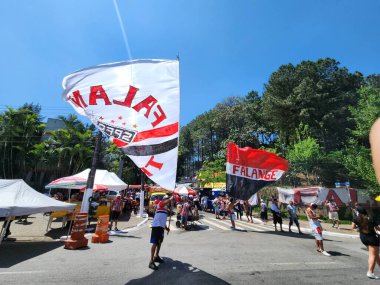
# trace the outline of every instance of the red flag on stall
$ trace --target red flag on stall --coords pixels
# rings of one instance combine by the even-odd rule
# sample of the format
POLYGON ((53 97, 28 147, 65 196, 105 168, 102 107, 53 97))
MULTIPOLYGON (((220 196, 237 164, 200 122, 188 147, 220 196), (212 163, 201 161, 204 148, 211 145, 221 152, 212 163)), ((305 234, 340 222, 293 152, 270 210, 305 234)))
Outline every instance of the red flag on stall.
POLYGON ((243 200, 247 200, 255 193, 265 186, 280 179, 284 172, 288 170, 288 162, 273 153, 248 147, 240 148, 235 144, 230 142, 228 143, 226 168, 227 180, 227 192, 231 196, 243 200))

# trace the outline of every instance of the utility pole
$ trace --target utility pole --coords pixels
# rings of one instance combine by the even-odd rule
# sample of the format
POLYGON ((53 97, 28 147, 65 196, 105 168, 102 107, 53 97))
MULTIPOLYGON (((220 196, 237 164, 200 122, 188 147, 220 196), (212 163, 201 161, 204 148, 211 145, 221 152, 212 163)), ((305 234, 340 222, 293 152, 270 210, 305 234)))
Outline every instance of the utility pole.
POLYGON ((124 161, 123 153, 120 157, 119 165, 119 169, 118 176, 121 180, 122 178, 123 169, 124 161))
POLYGON ((99 131, 98 132, 96 139, 94 152, 92 161, 92 165, 89 174, 85 191, 83 197, 80 212, 83 213, 88 213, 89 211, 90 202, 89 200, 93 193, 93 189, 96 171, 96 169, 98 158, 100 152, 102 137, 102 133, 103 132, 99 131))

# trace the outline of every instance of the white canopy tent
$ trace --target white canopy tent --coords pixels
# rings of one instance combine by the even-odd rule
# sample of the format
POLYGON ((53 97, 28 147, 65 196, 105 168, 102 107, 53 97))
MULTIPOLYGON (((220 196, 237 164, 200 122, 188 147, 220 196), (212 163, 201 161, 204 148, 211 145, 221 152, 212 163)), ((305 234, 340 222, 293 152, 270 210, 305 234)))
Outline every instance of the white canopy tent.
MULTIPOLYGON (((6 222, 9 223, 11 216, 20 216, 53 211, 67 210, 69 211, 74 210, 76 205, 55 200, 38 192, 25 183, 22 179, 17 180, 0 180, 0 217, 7 217, 6 222)), ((0 243, 5 233, 6 232, 1 231, 0 238, 0 243)))
MULTIPOLYGON (((44 187, 50 189, 55 188, 80 189, 84 188, 86 186, 83 182, 87 182, 90 171, 90 168, 83 171, 74 175, 62 178, 54 181, 48 184, 48 185, 44 187), (72 185, 66 185, 62 188, 62 180, 75 181, 72 185)), ((129 186, 119 178, 115 173, 105 170, 97 169, 95 175, 94 185, 99 185, 106 186, 110 190, 120 191, 125 189, 129 186)), ((83 198, 81 208, 81 212, 87 212, 89 207, 89 202, 88 198, 93 194, 86 188, 83 198)))
MULTIPOLYGON (((58 179, 48 184, 45 188, 51 188, 49 189, 58 188, 81 189, 85 187, 89 175, 90 169, 87 169, 83 171, 74 175, 58 179), (69 182, 67 184, 59 183, 65 180, 69 182)), ((118 191, 126 189, 129 186, 119 178, 115 173, 105 170, 97 169, 95 175, 95 179, 94 184, 106 186, 109 190, 113 190, 118 191)))

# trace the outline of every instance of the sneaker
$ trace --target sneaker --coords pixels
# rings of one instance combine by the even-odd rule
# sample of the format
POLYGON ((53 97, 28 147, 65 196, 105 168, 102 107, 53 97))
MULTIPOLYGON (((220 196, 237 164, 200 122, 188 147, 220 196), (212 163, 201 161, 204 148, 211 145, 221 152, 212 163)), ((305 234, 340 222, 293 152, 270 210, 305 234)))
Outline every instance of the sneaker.
POLYGON ((155 270, 159 269, 158 268, 155 264, 154 262, 150 262, 149 264, 149 268, 155 270))
POLYGON ((116 226, 114 230, 116 231, 120 231, 119 230, 116 226))
POLYGON ((367 277, 371 279, 379 280, 380 278, 380 277, 376 276, 373 272, 371 273, 372 272, 367 272, 367 277))
POLYGON ((163 263, 164 263, 164 260, 158 256, 157 255, 154 259, 154 262, 163 263))
POLYGON ((322 251, 322 254, 326 256, 331 256, 331 254, 330 254, 326 251, 322 251))
POLYGON ((335 228, 338 230, 340 230, 340 227, 335 228))

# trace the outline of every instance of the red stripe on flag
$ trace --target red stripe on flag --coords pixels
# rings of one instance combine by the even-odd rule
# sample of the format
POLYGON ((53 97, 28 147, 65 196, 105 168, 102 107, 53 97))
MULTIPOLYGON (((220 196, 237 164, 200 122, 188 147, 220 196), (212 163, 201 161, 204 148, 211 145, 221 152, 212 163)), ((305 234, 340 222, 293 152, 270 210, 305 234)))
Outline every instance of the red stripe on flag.
MULTIPOLYGON (((163 137, 170 136, 177 133, 179 130, 179 124, 178 122, 173 124, 159 128, 155 129, 148 130, 140 132, 139 131, 133 141, 134 142, 138 142, 146 139, 163 137)), ((116 138, 114 138, 113 141, 119 148, 127 146, 128 144, 123 141, 116 138)))
POLYGON ((141 132, 138 133, 134 139, 133 142, 138 142, 146 139, 164 137, 172 135, 178 132, 179 128, 179 124, 178 122, 173 124, 159 128, 145 131, 141 132))
POLYGON ((279 157, 273 153, 262 150, 259 150, 248 147, 243 148, 239 148, 236 144, 230 142, 228 145, 227 158, 227 162, 232 164, 255 168, 272 170, 273 169, 277 169, 285 171, 289 170, 288 169, 288 163, 286 160, 279 157))

